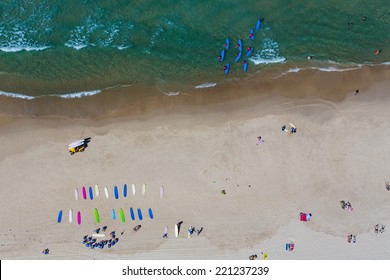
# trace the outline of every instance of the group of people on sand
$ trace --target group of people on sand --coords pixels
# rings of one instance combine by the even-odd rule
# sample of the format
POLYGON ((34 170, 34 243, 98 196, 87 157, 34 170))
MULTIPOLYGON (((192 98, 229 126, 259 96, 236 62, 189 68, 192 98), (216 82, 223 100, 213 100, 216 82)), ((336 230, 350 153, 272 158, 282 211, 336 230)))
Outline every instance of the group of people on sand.
POLYGON ((383 233, 385 230, 385 225, 381 225, 377 224, 376 226, 375 224, 375 230, 374 228, 375 233, 383 233))
POLYGON ((295 134, 297 131, 296 127, 291 126, 290 129, 291 130, 288 130, 286 125, 283 125, 281 129, 281 130, 285 132, 289 132, 291 134, 295 134))
POLYGON ((348 210, 352 211, 353 209, 351 204, 348 200, 348 202, 345 202, 343 199, 341 202, 340 200, 340 204, 342 208, 342 209, 347 210, 348 210))
POLYGON ((199 235, 203 230, 203 227, 200 227, 202 228, 195 230, 197 229, 193 226, 192 226, 188 228, 188 237, 191 237, 196 231, 197 235, 198 237, 199 235))
POLYGON ((349 243, 354 242, 352 243, 356 243, 356 235, 353 235, 351 234, 347 236, 347 239, 349 243))
POLYGON ((42 254, 46 254, 45 255, 49 254, 49 249, 47 248, 43 250, 42 253, 42 254))
MULTIPOLYGON (((102 249, 106 246, 110 248, 120 241, 118 237, 116 237, 116 233, 117 232, 113 231, 109 234, 111 238, 105 240, 97 241, 97 238, 94 238, 93 235, 89 236, 90 235, 85 235, 83 238, 82 244, 85 244, 85 246, 90 248, 91 249, 97 248, 102 249)), ((107 228, 107 226, 102 227, 104 228, 99 228, 94 231, 98 235, 100 231, 105 232, 107 228)))

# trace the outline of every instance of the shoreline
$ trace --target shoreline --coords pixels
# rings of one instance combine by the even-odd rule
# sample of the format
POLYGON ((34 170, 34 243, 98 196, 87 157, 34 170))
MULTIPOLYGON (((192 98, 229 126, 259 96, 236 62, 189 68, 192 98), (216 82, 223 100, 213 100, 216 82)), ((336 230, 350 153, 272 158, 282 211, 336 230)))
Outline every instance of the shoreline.
MULTIPOLYGON (((265 250, 271 258, 314 259, 347 259, 351 255, 356 259, 375 258, 387 260, 390 256, 390 244, 387 230, 379 239, 372 231, 375 224, 384 223, 390 220, 389 194, 382 184, 389 179, 390 160, 386 157, 390 152, 387 141, 390 97, 387 93, 390 83, 388 67, 377 72, 369 67, 356 72, 327 73, 310 71, 288 75, 281 80, 264 82, 254 79, 241 83, 226 83, 211 94, 208 90, 193 94, 157 98, 153 93, 142 101, 122 99, 120 110, 110 114, 88 118, 32 117, 1 117, 0 173, 8 175, 0 178, 2 221, 0 256, 4 259, 44 259, 41 249, 49 247, 51 259, 179 258, 191 258, 191 251, 197 259, 247 258, 246 254, 265 250), (101 197, 94 200, 74 200, 74 189, 99 184, 101 194, 104 185, 113 190, 114 184, 122 187, 124 183, 148 184, 147 196, 137 195, 117 200, 101 197), (119 232, 127 232, 112 250, 89 250, 81 244, 81 237, 104 225, 119 232), (190 238, 173 238, 172 226, 182 220, 185 226, 205 227, 199 237, 190 238), (59 209, 81 211, 83 216, 82 224, 69 223, 66 218, 59 225, 56 220, 59 209), (69 155, 66 148, 69 143, 83 137, 93 137, 85 153, 69 155), (131 221, 128 215, 129 207, 145 209, 153 208, 155 220, 131 221), (297 253, 284 256, 285 236, 296 239, 297 253), (110 220, 110 209, 125 209, 127 219, 126 223, 110 220), (279 127, 290 122, 298 126, 298 134, 290 135, 281 131, 279 127), (304 224, 297 220, 300 212, 313 213, 313 220, 304 224), (325 232, 331 249, 316 252, 316 246, 322 242, 325 232), (352 212, 341 210, 339 200, 350 200, 354 208, 352 212), (347 243, 345 236, 352 233, 359 235, 357 246, 347 243), (92 215, 94 207, 100 210, 102 223, 97 226, 92 215), (376 244, 373 248, 384 247, 380 254, 365 253, 370 244, 376 244), (163 226, 169 226, 169 241, 162 238, 163 226), (142 229, 134 235, 130 229, 142 222, 142 229), (205 249, 210 243, 216 252, 211 257, 205 249), (158 192, 162 184, 167 194, 161 199, 158 192), (265 143, 256 146, 256 139, 261 134, 265 143), (357 87, 361 91, 356 97, 352 94, 357 87), (287 231, 280 236, 279 228, 287 231), (227 195, 220 194, 225 188, 227 195)), ((86 109, 88 113, 98 109, 109 101, 109 94, 103 95, 86 109)), ((75 107, 89 101, 85 98, 75 107)))
MULTIPOLYGON (((342 101, 348 93, 358 89, 364 89, 367 85, 377 81, 389 79, 389 65, 379 65, 377 66, 364 66, 355 70, 328 72, 315 69, 297 67, 301 71, 281 72, 278 67, 262 72, 252 74, 245 80, 234 78, 219 83, 214 87, 200 88, 186 87, 186 91, 174 96, 166 96, 158 87, 120 86, 105 90, 98 94, 79 98, 63 98, 47 96, 30 100, 0 96, 0 116, 67 118, 74 119, 103 119, 126 115, 137 115, 160 110, 173 110, 178 105, 189 106, 210 105, 239 99, 265 96, 270 94, 286 98, 319 98, 331 101, 342 101)), ((290 64, 289 69, 293 69, 290 64)))

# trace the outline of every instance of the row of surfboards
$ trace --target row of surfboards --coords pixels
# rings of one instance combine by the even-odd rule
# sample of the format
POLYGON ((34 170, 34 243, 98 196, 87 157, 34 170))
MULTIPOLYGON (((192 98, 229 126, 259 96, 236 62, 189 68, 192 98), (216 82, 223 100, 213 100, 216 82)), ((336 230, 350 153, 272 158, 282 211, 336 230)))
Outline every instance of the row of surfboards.
MULTIPOLYGON (((94 214, 96 223, 99 224, 100 222, 100 216, 98 211, 97 208, 94 208, 94 214)), ((126 218, 124 212, 122 208, 120 208, 119 211, 119 216, 122 222, 126 222, 126 218)), ((130 218, 134 221, 136 218, 135 212, 132 207, 130 207, 129 212, 130 218)), ((63 210, 60 210, 57 217, 57 223, 61 223, 63 215, 63 210)), ((68 219, 71 224, 73 221, 73 210, 71 209, 69 210, 68 219)), ((137 215, 139 220, 143 220, 143 216, 142 212, 140 208, 138 208, 137 211, 137 215)), ((111 209, 111 216, 112 220, 116 220, 117 218, 116 214, 115 209, 111 209)), ((81 222, 81 214, 79 210, 76 216, 77 222, 80 226, 81 222)), ((154 219, 154 215, 152 209, 148 208, 149 219, 154 219)))
MULTIPOLYGON (((224 49, 222 50, 218 60, 222 62, 225 58, 226 53, 230 46, 230 39, 226 38, 224 46, 224 49)), ((236 48, 238 49, 238 53, 236 55, 235 62, 238 62, 242 56, 242 50, 243 44, 242 39, 239 39, 237 43, 236 48)), ((255 32, 253 28, 250 29, 249 37, 253 42, 255 38, 255 32)), ((224 66, 224 72, 226 76, 229 72, 230 68, 230 63, 226 63, 224 66)), ((258 19, 257 23, 256 24, 256 31, 260 30, 263 19, 258 19)), ((248 47, 246 51, 246 56, 249 57, 253 52, 253 47, 248 47)), ((248 67, 248 63, 245 59, 243 63, 243 68, 244 72, 247 72, 248 67)))
MULTIPOLYGON (((88 193, 90 200, 94 200, 94 196, 99 197, 100 195, 99 189, 98 185, 95 185, 93 189, 91 186, 88 188, 88 192, 87 192, 87 188, 83 186, 81 190, 81 194, 84 200, 87 200, 87 193, 88 193)), ((119 190, 117 186, 115 186, 113 190, 113 195, 115 199, 119 199, 119 190)), ((127 184, 124 184, 123 189, 123 197, 126 198, 128 194, 128 191, 127 184)), ((107 200, 110 196, 109 188, 106 186, 104 189, 104 193, 107 200)), ((76 188, 74 192, 75 198, 77 200, 79 200, 79 192, 77 188, 76 188)), ((164 196, 164 188, 162 185, 160 188, 160 197, 163 198, 164 196)), ((146 186, 145 182, 142 186, 142 195, 145 195, 146 191, 146 186)), ((132 184, 132 194, 136 196, 136 188, 135 184, 132 184)))

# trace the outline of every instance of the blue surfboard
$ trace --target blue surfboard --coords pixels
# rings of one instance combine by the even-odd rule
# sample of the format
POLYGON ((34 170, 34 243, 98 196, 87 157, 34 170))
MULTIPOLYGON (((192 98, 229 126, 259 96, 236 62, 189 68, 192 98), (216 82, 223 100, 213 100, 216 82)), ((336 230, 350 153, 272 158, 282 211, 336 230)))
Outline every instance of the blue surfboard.
POLYGON ((236 56, 235 62, 238 62, 241 57, 242 53, 243 52, 239 52, 236 56))
POLYGON ((253 50, 253 49, 251 46, 249 50, 247 50, 246 56, 250 56, 252 54, 253 50))
POLYGON ((250 30, 250 33, 249 38, 253 40, 255 39, 254 31, 252 27, 250 30))
POLYGON ((61 209, 58 214, 57 222, 60 223, 61 223, 62 218, 62 214, 63 212, 61 209))
POLYGON ((226 38, 225 45, 224 46, 226 50, 228 50, 230 45, 230 41, 229 38, 226 38))
POLYGON ((242 53, 242 41, 240 38, 238 41, 237 47, 240 53, 241 51, 242 53))
POLYGON ((113 209, 112 208, 111 213, 112 219, 115 220, 116 218, 115 210, 113 209))
POLYGON ((92 187, 89 187, 89 195, 91 200, 93 200, 93 192, 92 187))
POLYGON ((151 208, 149 208, 148 211, 150 219, 153 219, 154 218, 153 213, 151 208))
POLYGON ((246 72, 248 67, 248 62, 246 61, 244 61, 243 66, 244 72, 246 72))
POLYGON ((118 189, 116 185, 114 188, 114 193, 115 199, 118 199, 119 195, 118 193, 118 189))
POLYGON ((130 216, 132 220, 135 220, 135 217, 134 212, 132 206, 130 209, 130 216))
POLYGON ((226 66, 226 69, 224 71, 225 75, 227 75, 229 71, 230 67, 230 64, 228 63, 224 66, 226 66))
POLYGON ((221 52, 219 61, 223 61, 225 57, 225 50, 222 50, 221 52))
POLYGON ((258 31, 261 27, 261 21, 259 18, 256 25, 256 31, 258 31))
POLYGON ((124 184, 123 192, 123 196, 126 197, 127 197, 127 184, 124 184))
POLYGON ((143 219, 141 209, 139 208, 137 209, 138 215, 139 220, 142 220, 143 219))

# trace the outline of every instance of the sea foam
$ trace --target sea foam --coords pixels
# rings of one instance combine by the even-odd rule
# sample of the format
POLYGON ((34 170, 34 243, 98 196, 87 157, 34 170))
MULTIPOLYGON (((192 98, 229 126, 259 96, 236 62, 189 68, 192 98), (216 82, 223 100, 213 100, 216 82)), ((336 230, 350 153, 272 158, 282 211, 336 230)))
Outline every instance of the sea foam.
POLYGON ((196 89, 207 88, 213 87, 217 85, 217 83, 206 83, 199 85, 195 86, 196 89))

